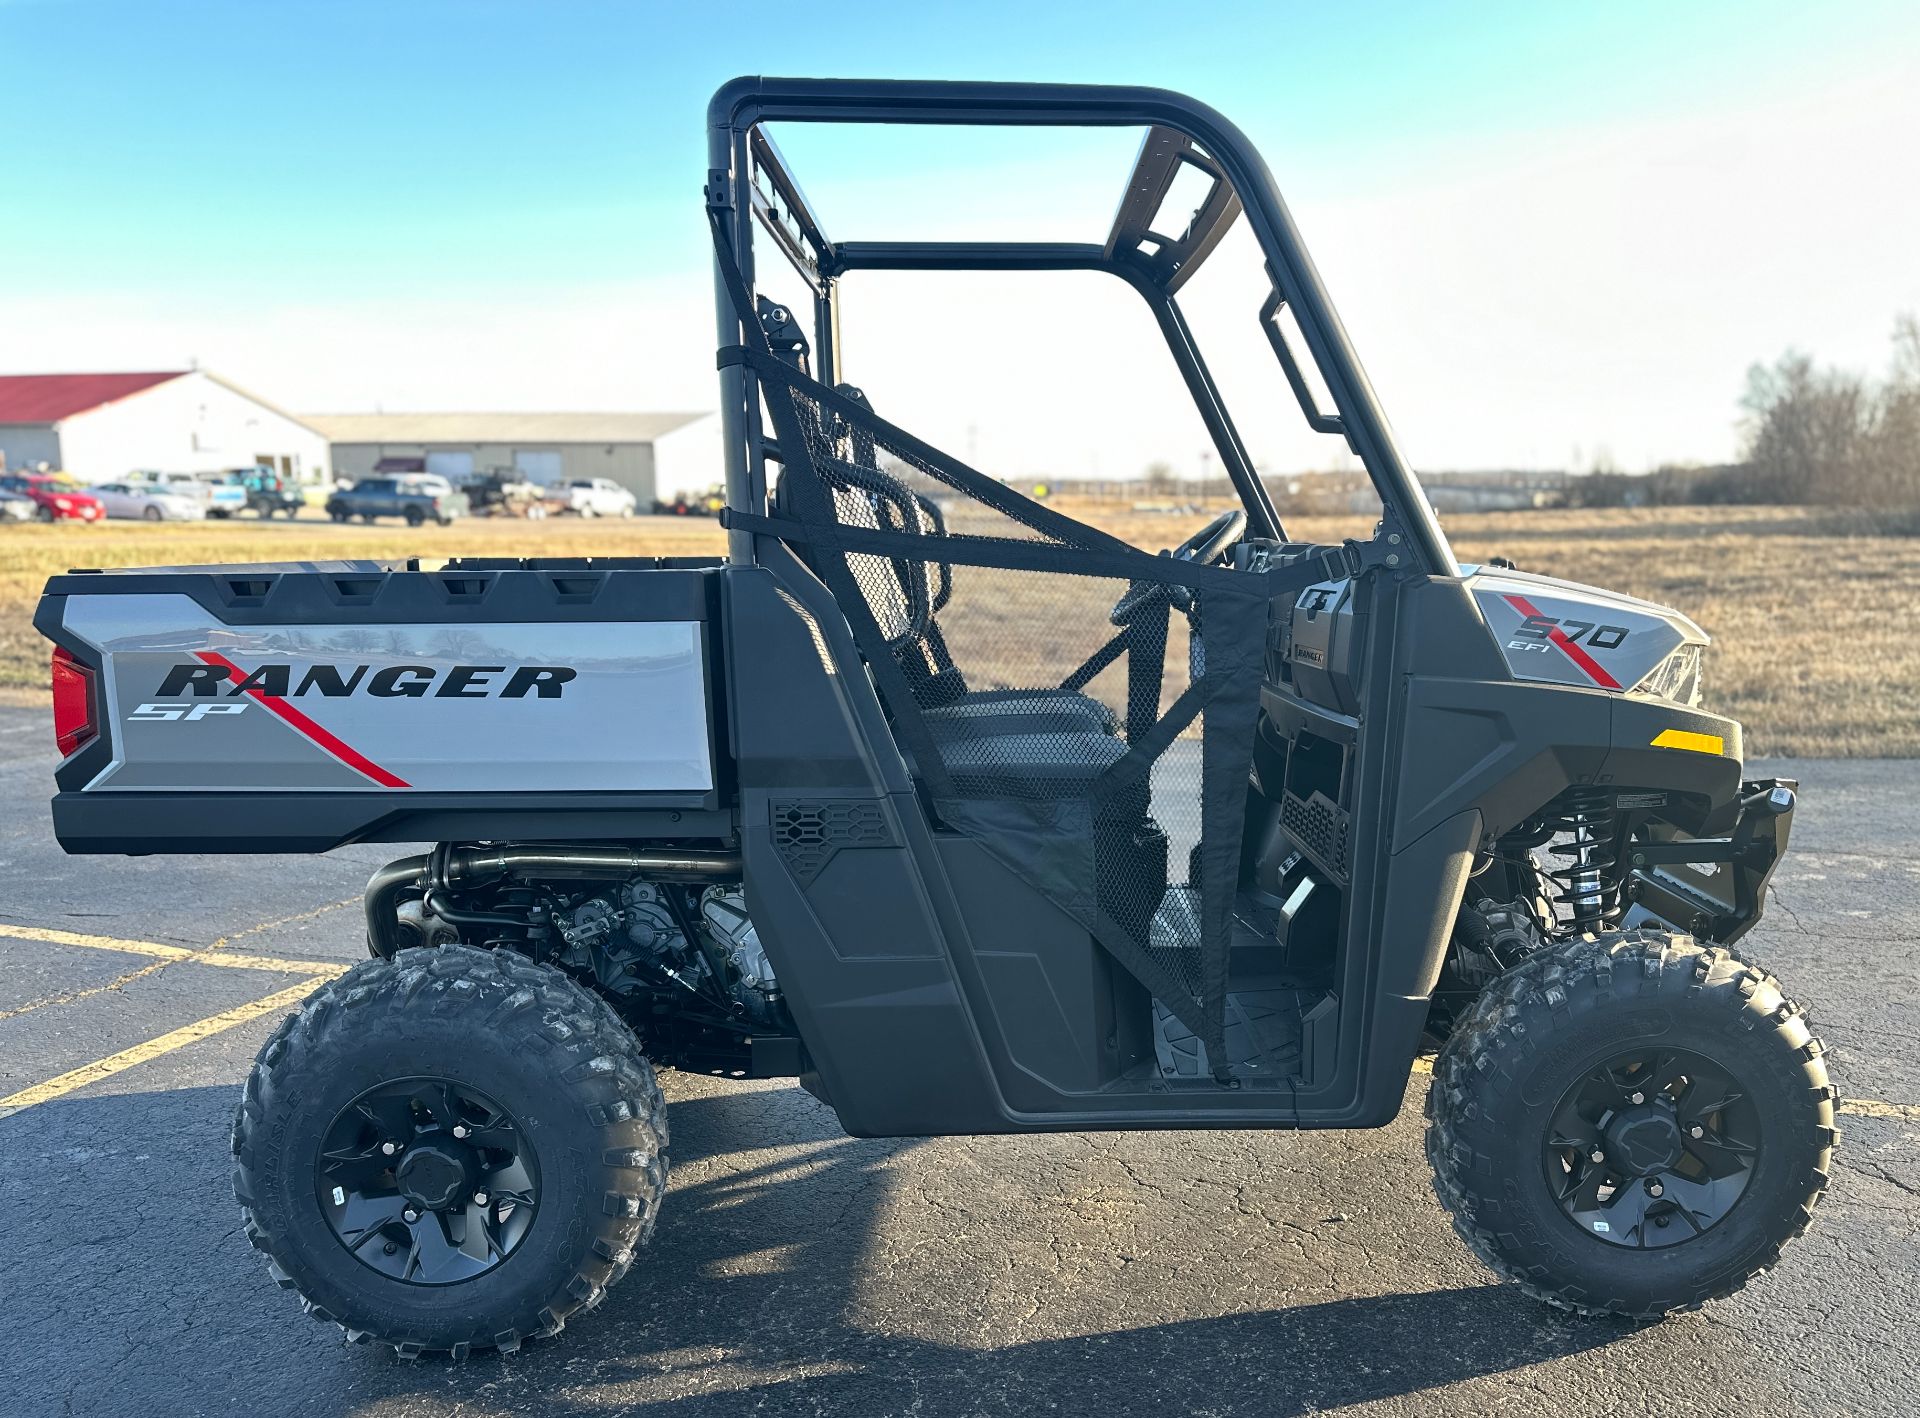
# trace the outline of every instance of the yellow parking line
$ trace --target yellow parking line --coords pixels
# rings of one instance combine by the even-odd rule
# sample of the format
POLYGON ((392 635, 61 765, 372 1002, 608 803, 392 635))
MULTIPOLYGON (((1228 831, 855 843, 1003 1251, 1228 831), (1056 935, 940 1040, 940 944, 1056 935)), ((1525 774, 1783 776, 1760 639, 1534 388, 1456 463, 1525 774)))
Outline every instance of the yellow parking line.
POLYGON ((266 997, 169 1032, 0 1099, 0 1117, 50 1101, 238 1025, 298 1004, 321 981, 320 977, 306 979, 266 997))
POLYGON ((234 941, 289 925, 314 919, 346 906, 358 904, 363 900, 360 896, 352 896, 309 910, 241 929, 215 941, 208 949, 213 950, 222 950, 234 941))
POLYGON ((177 959, 193 953, 189 948, 155 942, 123 939, 0 922, 0 935, 19 939, 145 955, 158 958, 177 959))
MULTIPOLYGON (((1920 1122, 1920 1105, 1904 1105, 1869 1099, 1842 1097, 1835 1102, 1836 1111, 1842 1114, 1914 1122, 1920 1122)), ((1433 1061, 1430 1057, 1422 1056, 1415 1059, 1412 1071, 1416 1074, 1432 1074, 1433 1061)))
POLYGON ((228 952, 213 953, 209 952, 192 952, 183 963, 231 968, 276 971, 288 973, 303 973, 330 978, 346 973, 348 966, 310 960, 302 960, 228 952))
POLYGON ((145 956, 170 963, 189 962, 227 968, 249 969, 334 976, 344 972, 346 967, 325 962, 256 955, 224 950, 219 942, 209 947, 194 949, 155 942, 82 934, 54 929, 21 926, 0 922, 0 937, 11 938, 145 956))
POLYGON ((1842 1113, 1870 1117, 1913 1122, 1920 1122, 1920 1105, 1901 1105, 1865 1099, 1842 1098, 1837 1105, 1837 1110, 1842 1113))

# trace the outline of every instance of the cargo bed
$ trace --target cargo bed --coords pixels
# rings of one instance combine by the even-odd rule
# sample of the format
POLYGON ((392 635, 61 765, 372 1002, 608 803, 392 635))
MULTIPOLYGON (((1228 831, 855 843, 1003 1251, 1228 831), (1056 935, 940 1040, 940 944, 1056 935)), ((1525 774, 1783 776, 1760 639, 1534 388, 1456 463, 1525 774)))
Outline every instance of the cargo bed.
POLYGON ((464 558, 424 568, 419 561, 335 561, 73 572, 50 580, 34 625, 56 644, 56 708, 67 756, 57 771, 53 816, 57 838, 69 852, 314 852, 355 840, 719 836, 728 830, 715 660, 721 562, 703 558, 464 558))

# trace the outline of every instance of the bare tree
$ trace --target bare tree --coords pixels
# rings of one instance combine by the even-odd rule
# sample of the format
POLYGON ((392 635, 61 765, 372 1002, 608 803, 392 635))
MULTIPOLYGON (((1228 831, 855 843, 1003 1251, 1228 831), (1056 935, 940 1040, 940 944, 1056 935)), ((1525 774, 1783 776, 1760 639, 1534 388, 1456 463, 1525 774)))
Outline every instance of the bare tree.
POLYGON ((1920 507, 1920 322, 1910 312, 1895 319, 1892 361, 1886 378, 1877 383, 1850 371, 1816 368, 1809 356, 1791 351, 1771 366, 1752 367, 1745 396, 1747 491, 1753 500, 1795 503, 1819 502, 1883 509, 1920 507))

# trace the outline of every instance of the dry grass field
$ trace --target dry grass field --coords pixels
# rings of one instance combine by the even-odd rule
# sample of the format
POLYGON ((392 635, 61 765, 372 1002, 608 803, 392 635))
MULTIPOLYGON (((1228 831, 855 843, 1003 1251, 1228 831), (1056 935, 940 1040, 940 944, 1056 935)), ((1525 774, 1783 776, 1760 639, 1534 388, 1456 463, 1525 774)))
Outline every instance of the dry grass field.
MULTIPOLYGON (((1749 753, 1818 756, 1920 756, 1920 646, 1908 621, 1920 601, 1920 539, 1878 535, 1858 517, 1787 508, 1665 508, 1644 510, 1524 512, 1451 517, 1446 527, 1463 561, 1505 554, 1527 569, 1629 592, 1688 612, 1715 637, 1706 670, 1707 704, 1746 723, 1749 753)), ((720 550, 722 534, 712 521, 650 518, 627 522, 552 520, 541 523, 470 520, 445 529, 241 522, 190 526, 8 526, 0 530, 0 687, 15 695, 44 692, 46 649, 28 622, 46 576, 70 567, 473 554, 698 554, 720 550)), ((1068 509, 1144 547, 1177 543, 1202 520, 1106 507, 1068 509)), ((1352 519, 1308 519, 1289 527, 1294 536, 1330 541, 1363 531, 1352 519)))

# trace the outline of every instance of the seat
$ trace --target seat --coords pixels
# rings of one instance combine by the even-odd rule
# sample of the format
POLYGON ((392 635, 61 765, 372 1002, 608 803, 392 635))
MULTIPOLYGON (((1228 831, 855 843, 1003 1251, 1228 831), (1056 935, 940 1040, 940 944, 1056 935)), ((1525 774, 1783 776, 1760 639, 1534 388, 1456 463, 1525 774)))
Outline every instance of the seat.
MULTIPOLYGON (((948 651, 936 617, 952 593, 952 567, 938 559, 937 540, 948 535, 938 507, 878 467, 869 445, 859 463, 815 458, 815 466, 826 483, 836 521, 843 526, 917 535, 930 539, 925 558, 893 558, 865 553, 847 554, 846 561, 880 633, 903 672, 924 720, 937 741, 954 742, 989 736, 1075 733, 1118 734, 1118 718, 1109 707, 1078 691, 1054 688, 973 690, 948 651)), ((775 488, 774 507, 782 516, 797 517, 787 476, 775 488)), ((819 570, 805 543, 793 549, 801 560, 819 570)))
MULTIPOLYGON (((879 466, 872 438, 855 425, 809 439, 810 462, 829 494, 831 513, 838 525, 924 538, 924 555, 894 556, 849 551, 844 559, 871 618, 913 696, 913 707, 894 706, 894 712, 918 714, 957 802, 951 805, 1031 868, 1047 875, 1049 861, 1062 881, 1088 870, 1084 898, 1143 949, 1168 884, 1168 837, 1150 817, 1151 775, 1144 772, 1117 789, 1101 792, 1102 777, 1130 754, 1114 711, 1081 691, 1060 688, 974 689, 949 653, 937 616, 953 596, 953 566, 941 556, 941 542, 949 535, 940 508, 879 466)), ((773 508, 787 519, 804 521, 790 474, 774 490, 773 508)), ((822 569, 813 546, 802 540, 791 550, 817 572, 822 569)))

